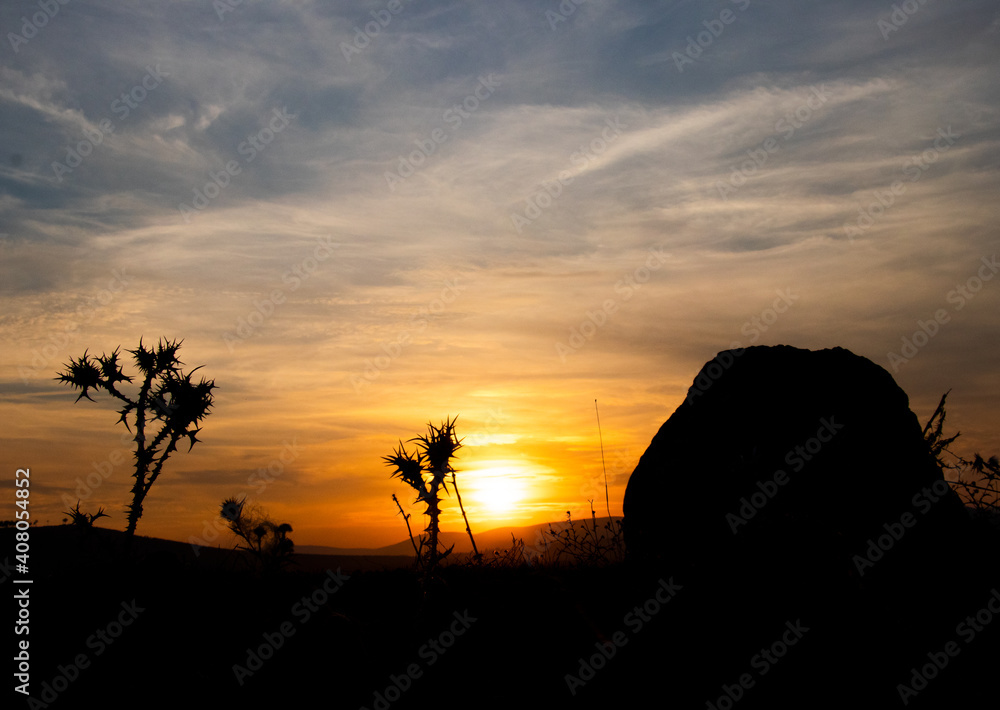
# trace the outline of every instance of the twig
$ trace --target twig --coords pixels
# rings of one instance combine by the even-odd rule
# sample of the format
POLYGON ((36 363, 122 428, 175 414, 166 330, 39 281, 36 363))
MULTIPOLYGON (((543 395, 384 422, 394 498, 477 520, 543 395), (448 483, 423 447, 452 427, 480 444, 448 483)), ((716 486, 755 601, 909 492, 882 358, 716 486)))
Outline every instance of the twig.
POLYGON ((605 460, 603 445, 603 438, 601 430, 598 407, 596 397, 595 400, 595 411, 597 415, 597 420, 602 460, 602 466, 604 473, 605 482, 606 502, 607 510, 609 519, 611 518, 611 514, 609 501, 608 484, 605 460))
POLYGON ((420 552, 414 540, 409 522, 409 515, 404 512, 400 504, 396 495, 392 493, 392 499, 396 504, 406 524, 409 538, 416 554, 419 563, 420 556, 420 552))

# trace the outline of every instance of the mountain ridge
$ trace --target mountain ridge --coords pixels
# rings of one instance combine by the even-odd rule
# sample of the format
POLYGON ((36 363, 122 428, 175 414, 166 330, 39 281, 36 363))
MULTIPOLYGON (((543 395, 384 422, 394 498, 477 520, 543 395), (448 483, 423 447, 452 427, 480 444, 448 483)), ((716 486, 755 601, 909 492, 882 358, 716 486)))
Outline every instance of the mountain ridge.
MULTIPOLYGON (((568 522, 564 520, 525 526, 492 528, 481 532, 472 531, 480 552, 510 548, 512 540, 511 535, 524 542, 526 548, 539 545, 544 541, 543 532, 548 530, 550 526, 557 531, 568 527, 568 522)), ((317 545, 295 545, 296 553, 341 556, 357 555, 374 556, 414 555, 413 545, 408 538, 396 543, 376 548, 353 548, 317 545)), ((441 531, 439 535, 439 541, 446 550, 452 544, 456 553, 472 553, 472 545, 466 532, 441 531)), ((580 530, 592 530, 595 519, 588 520, 573 520, 572 524, 580 530)), ((596 522, 598 533, 606 532, 604 527, 610 518, 606 516, 596 518, 596 522)), ((620 521, 623 516, 612 516, 609 520, 620 521)))

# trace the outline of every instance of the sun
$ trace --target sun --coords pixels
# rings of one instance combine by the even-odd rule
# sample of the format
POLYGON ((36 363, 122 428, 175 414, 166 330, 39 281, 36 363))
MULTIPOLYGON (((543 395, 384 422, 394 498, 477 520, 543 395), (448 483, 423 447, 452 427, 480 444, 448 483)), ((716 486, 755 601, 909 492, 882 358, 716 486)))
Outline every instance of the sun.
POLYGON ((469 473, 470 484, 470 496, 476 504, 489 514, 496 517, 509 516, 518 513, 520 502, 527 497, 527 489, 525 482, 528 473, 519 467, 511 466, 494 466, 469 473))

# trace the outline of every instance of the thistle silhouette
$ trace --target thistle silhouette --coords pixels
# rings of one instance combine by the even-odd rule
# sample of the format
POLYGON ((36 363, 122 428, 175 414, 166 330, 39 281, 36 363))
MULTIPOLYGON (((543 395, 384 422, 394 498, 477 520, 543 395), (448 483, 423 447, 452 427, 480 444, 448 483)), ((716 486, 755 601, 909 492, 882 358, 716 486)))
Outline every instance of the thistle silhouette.
POLYGON ((220 515, 237 538, 242 540, 244 544, 237 543, 236 548, 250 553, 257 561, 263 571, 278 571, 290 562, 294 551, 294 542, 286 535, 294 531, 289 523, 277 524, 264 512, 255 506, 247 505, 246 498, 229 497, 221 503, 220 515))
POLYGON ((131 502, 128 506, 126 537, 130 543, 143 510, 143 502, 169 456, 176 450, 178 440, 189 438, 189 451, 197 441, 198 424, 208 414, 213 402, 214 380, 201 379, 197 384, 190 379, 197 368, 185 375, 180 368, 183 363, 176 358, 181 342, 161 339, 155 348, 144 346, 141 339, 138 348, 129 351, 140 374, 139 392, 131 399, 118 388, 121 383, 133 383, 133 378, 124 374, 119 358, 119 347, 110 354, 92 358, 86 352, 79 358, 70 361, 56 379, 81 390, 76 402, 83 398, 94 401, 90 396, 90 390, 104 391, 123 403, 119 420, 130 432, 129 419, 131 415, 135 430, 135 468, 131 502), (159 422, 161 427, 153 436, 146 430, 159 422))
POLYGON ((958 472, 957 479, 949 481, 954 490, 960 495, 964 503, 976 513, 995 516, 1000 514, 1000 460, 996 455, 985 458, 979 453, 975 453, 972 459, 953 453, 948 447, 959 438, 961 432, 949 437, 945 435, 943 430, 947 413, 945 407, 949 390, 943 394, 937 406, 923 430, 923 436, 930 453, 942 468, 958 472), (955 462, 947 460, 944 454, 949 454, 955 462))
MULTIPOLYGON (((416 443, 416 451, 409 452, 401 440, 392 454, 382 457, 387 465, 396 468, 391 477, 397 476, 417 492, 416 501, 425 503, 429 523, 425 531, 427 537, 421 536, 419 547, 410 534, 418 559, 418 564, 424 565, 428 576, 438 564, 452 552, 454 545, 441 552, 439 545, 440 489, 448 493, 447 483, 450 475, 476 558, 480 558, 457 487, 455 471, 450 462, 462 444, 455 434, 456 419, 449 418, 438 427, 428 422, 428 433, 409 440, 416 443), (422 554, 426 546, 426 555, 422 554)), ((410 531, 409 516, 404 513, 397 499, 393 496, 410 531)))
POLYGON ((99 508, 97 513, 90 514, 80 511, 80 501, 78 500, 76 506, 68 511, 63 511, 64 514, 68 516, 72 524, 76 526, 89 529, 93 527, 94 522, 101 517, 111 517, 105 513, 103 507, 99 508))

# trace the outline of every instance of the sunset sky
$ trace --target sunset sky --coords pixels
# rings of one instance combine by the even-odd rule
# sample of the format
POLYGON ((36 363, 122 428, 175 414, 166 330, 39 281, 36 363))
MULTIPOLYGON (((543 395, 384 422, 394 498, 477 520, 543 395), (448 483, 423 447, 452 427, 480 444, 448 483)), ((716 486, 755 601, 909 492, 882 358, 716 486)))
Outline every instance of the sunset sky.
MULTIPOLYGON (((58 525, 67 498, 113 515, 100 524, 124 530, 130 482, 130 443, 110 401, 87 402, 53 378, 70 357, 180 338, 182 361, 217 381, 216 404, 193 451, 176 453, 149 495, 137 533, 187 541, 214 523, 223 498, 243 494, 293 526, 295 543, 377 547, 406 538, 391 496, 413 499, 380 458, 433 422, 458 414, 458 480, 474 530, 584 516, 590 499, 604 513, 603 475, 594 400, 599 400, 612 513, 619 514, 628 474, 705 362, 731 346, 784 343, 812 349, 843 346, 889 369, 923 422, 949 388, 949 427, 962 431, 959 452, 1000 453, 1000 261, 1000 10, 995 2, 616 2, 598 1, 403 2, 20 0, 2 3, 0 62, 0 408, 5 476, 30 466, 33 518, 58 525), (100 485, 77 492, 88 475, 100 485)), ((447 501, 444 530, 462 530, 453 501, 447 501)))

